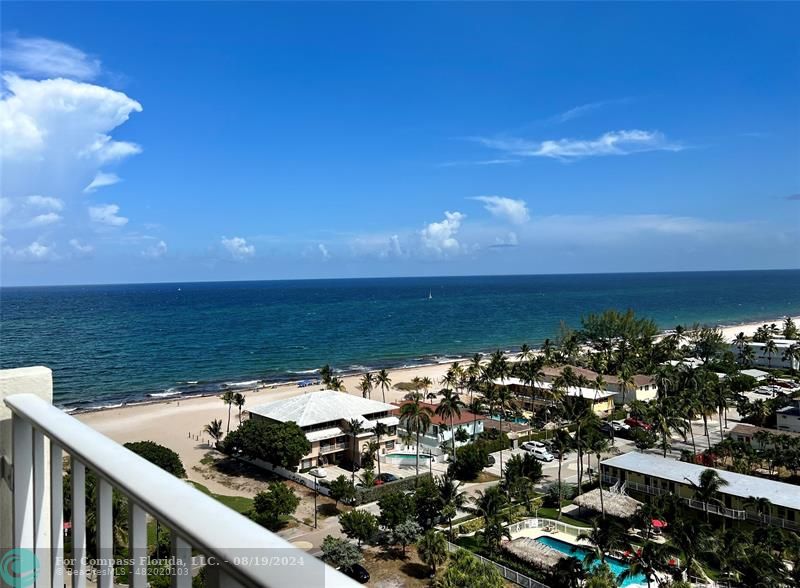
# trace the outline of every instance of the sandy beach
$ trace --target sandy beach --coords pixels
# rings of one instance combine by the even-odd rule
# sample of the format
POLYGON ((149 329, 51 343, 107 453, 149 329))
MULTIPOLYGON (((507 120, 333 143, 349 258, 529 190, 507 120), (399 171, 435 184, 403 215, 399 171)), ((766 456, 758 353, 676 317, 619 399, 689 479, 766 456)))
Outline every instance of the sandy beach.
MULTIPOLYGON (((254 488, 245 486, 237 488, 222 484, 217 478, 210 476, 201 461, 211 447, 209 438, 203 431, 204 426, 214 419, 221 419, 225 427, 229 411, 217 395, 191 398, 172 398, 166 401, 129 405, 124 407, 84 413, 75 415, 78 419, 119 443, 143 440, 150 440, 169 447, 178 452, 184 463, 189 479, 203 483, 213 492, 232 495, 253 495, 254 488)), ((243 391, 246 397, 246 408, 317 390, 322 386, 299 387, 295 384, 262 387, 256 390, 243 391)), ((410 381, 415 377, 428 377, 436 383, 444 375, 450 363, 396 369, 389 372, 393 384, 410 381)), ((750 337, 763 322, 721 327, 726 339, 731 339, 741 332, 750 337)), ((356 387, 360 374, 353 374, 342 378, 349 394, 360 394, 356 387)), ((386 402, 393 402, 402 398, 406 392, 392 388, 386 392, 386 402)), ((237 411, 234 406, 231 411, 230 428, 235 428, 238 423, 237 411)), ((372 399, 382 400, 380 388, 372 391, 372 399)), ((782 318, 768 322, 782 323, 782 318)), ((800 317, 794 317, 795 322, 800 322, 800 317)))

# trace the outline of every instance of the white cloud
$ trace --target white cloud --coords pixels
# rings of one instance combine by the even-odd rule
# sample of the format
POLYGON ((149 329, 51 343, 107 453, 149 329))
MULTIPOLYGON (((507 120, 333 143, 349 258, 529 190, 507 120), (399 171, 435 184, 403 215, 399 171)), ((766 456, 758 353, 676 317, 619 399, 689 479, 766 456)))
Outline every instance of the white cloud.
POLYGON ((66 196, 79 193, 96 178, 101 166, 112 161, 118 161, 142 150, 134 143, 113 140, 109 133, 127 121, 131 113, 142 111, 141 105, 124 94, 104 87, 61 78, 37 81, 4 74, 7 93, 0 99, 0 126, 3 136, 2 162, 3 168, 3 189, 6 196, 17 197, 29 194, 57 194, 66 196))
POLYGON ((255 247, 247 243, 246 239, 239 237, 228 238, 224 237, 221 240, 223 247, 228 250, 235 259, 243 259, 251 257, 255 254, 255 247))
POLYGON ((73 238, 69 240, 69 244, 77 253, 82 254, 88 254, 94 251, 94 247, 89 244, 85 244, 78 240, 73 238))
POLYGON ((26 246, 20 248, 4 247, 3 253, 8 256, 21 261, 46 261, 55 257, 53 248, 37 240, 26 246))
POLYGON ((60 221, 62 217, 58 214, 54 212, 50 212, 35 216, 26 224, 30 227, 37 227, 44 226, 56 223, 60 221))
POLYGON ((167 244, 163 240, 159 240, 158 243, 154 244, 153 246, 149 247, 142 251, 142 255, 146 257, 155 259, 159 258, 163 256, 167 253, 167 244))
POLYGON ((444 220, 428 224, 420 233, 422 241, 424 247, 438 254, 443 254, 457 252, 461 246, 456 237, 462 222, 466 217, 463 213, 446 211, 444 220))
POLYGON ((84 193, 91 193, 102 187, 111 186, 121 181, 120 177, 113 173, 109 173, 100 171, 96 174, 94 178, 83 190, 84 193))
POLYGON ((88 210, 91 221, 100 224, 117 227, 123 226, 128 223, 128 218, 120 216, 117 214, 121 208, 115 204, 102 204, 97 206, 89 207, 88 210))
POLYGON ((485 208, 491 215, 508 221, 515 224, 521 224, 526 222, 530 219, 528 208, 524 200, 498 196, 479 196, 471 199, 482 202, 485 208))
POLYGON ((325 244, 319 243, 318 245, 318 249, 320 253, 325 260, 329 259, 331 256, 325 244))
POLYGON ((478 142, 488 147, 522 157, 544 157, 565 160, 571 160, 594 156, 623 155, 651 151, 679 151, 683 149, 682 145, 668 141, 662 132, 633 129, 608 132, 595 139, 585 140, 567 138, 537 142, 518 138, 473 138, 478 142))
POLYGON ((599 101, 580 105, 567 110, 547 119, 547 122, 556 123, 564 123, 583 116, 608 106, 615 105, 630 104, 633 100, 631 97, 621 98, 622 99, 599 101))
POLYGON ((87 80, 95 78, 101 72, 101 64, 98 60, 91 58, 84 52, 67 44, 44 38, 22 38, 10 35, 3 49, 4 68, 32 77, 62 77, 80 80, 87 80))
POLYGON ((38 195, 32 195, 25 198, 26 203, 31 206, 42 209, 57 211, 61 211, 64 207, 64 202, 57 198, 38 195))

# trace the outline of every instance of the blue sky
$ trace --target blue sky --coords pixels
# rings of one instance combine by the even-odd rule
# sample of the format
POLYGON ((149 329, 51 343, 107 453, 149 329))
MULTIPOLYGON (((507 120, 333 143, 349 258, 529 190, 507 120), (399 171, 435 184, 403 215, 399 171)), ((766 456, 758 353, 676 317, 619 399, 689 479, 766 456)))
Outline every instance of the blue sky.
POLYGON ((795 32, 800 12, 797 4, 461 4, 79 3, 49 4, 3 3, 2 281, 3 285, 325 277, 692 270, 800 267, 800 39, 795 32))

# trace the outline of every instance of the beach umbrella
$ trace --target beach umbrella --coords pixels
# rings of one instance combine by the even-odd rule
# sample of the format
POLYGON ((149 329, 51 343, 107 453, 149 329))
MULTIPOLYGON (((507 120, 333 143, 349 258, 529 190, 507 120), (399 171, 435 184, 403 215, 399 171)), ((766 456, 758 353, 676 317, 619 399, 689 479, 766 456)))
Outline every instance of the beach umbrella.
POLYGON ((665 528, 668 526, 666 522, 661 520, 655 519, 651 520, 651 525, 655 528, 660 529, 665 528))

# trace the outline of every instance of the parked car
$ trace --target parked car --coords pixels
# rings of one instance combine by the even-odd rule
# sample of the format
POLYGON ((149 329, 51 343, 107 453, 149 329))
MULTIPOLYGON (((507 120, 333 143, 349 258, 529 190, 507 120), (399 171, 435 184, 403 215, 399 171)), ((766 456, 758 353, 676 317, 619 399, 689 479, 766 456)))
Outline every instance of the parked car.
POLYGON ((375 480, 375 484, 377 485, 396 481, 400 479, 399 477, 393 474, 384 472, 377 476, 375 480))
POLYGON ((370 580, 370 574, 362 565, 358 564, 354 564, 348 568, 344 568, 340 569, 341 572, 350 577, 363 584, 370 580))
POLYGON ((604 421, 600 423, 599 428, 600 432, 610 436, 614 435, 617 431, 613 424, 609 422, 604 421))
POLYGON ((614 428, 616 432, 628 431, 630 430, 630 426, 623 421, 622 420, 619 420, 615 421, 611 421, 611 423, 614 428))
POLYGON ((554 456, 550 452, 543 448, 537 448, 531 451, 532 455, 537 459, 541 461, 550 462, 554 460, 554 456))
POLYGON ((535 449, 547 449, 544 443, 537 441, 527 441, 521 444, 520 448, 526 451, 532 451, 535 449))
POLYGON ((636 418, 632 417, 627 417, 624 422, 632 428, 640 428, 648 431, 652 430, 652 426, 648 423, 636 418))

